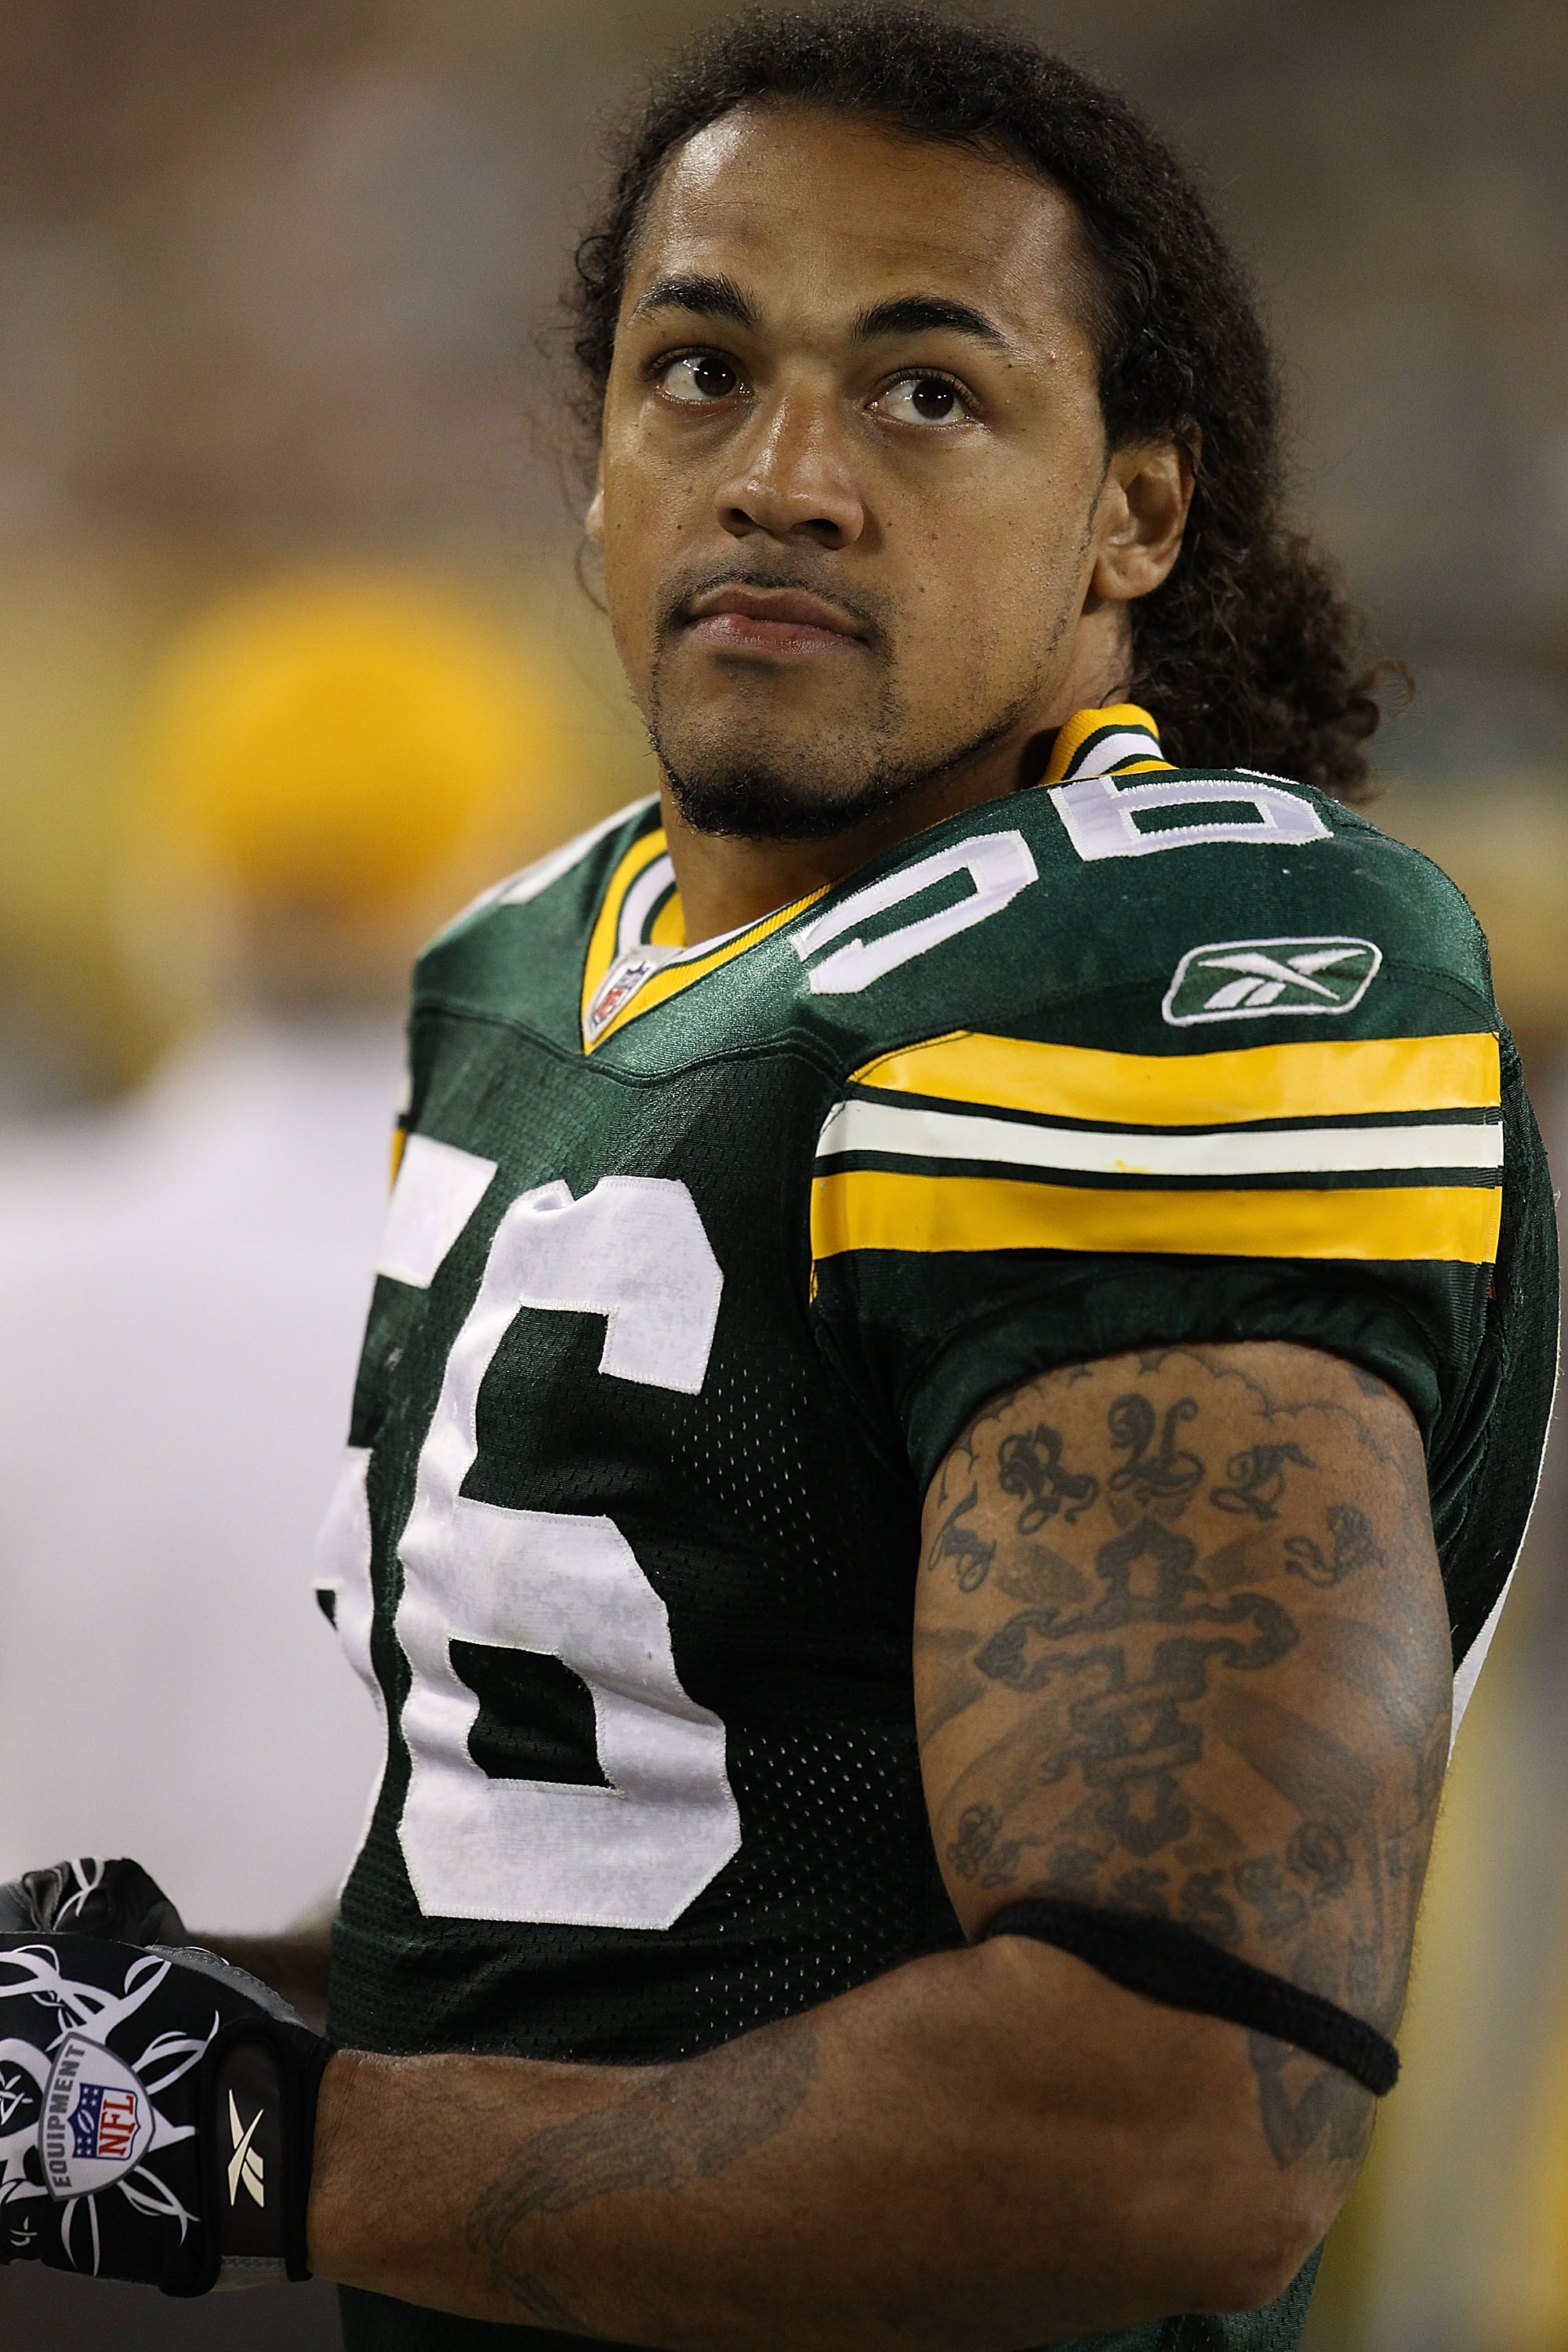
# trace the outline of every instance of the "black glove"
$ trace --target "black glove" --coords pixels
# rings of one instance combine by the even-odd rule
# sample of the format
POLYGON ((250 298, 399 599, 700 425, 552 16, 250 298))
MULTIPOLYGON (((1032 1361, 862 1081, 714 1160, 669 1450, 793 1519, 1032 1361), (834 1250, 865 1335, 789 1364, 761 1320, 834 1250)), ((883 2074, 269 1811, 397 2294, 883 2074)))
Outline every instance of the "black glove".
POLYGON ((16 1881, 0 1885, 0 1935, 29 1934, 38 1930, 89 1934, 140 1944, 187 1947, 191 1939, 177 1909, 142 1865, 126 1858, 100 1863, 84 1857, 26 1873, 16 1881))
POLYGON ((174 1906, 135 1863, 80 1861, 30 1874, 0 1891, 0 2260, 37 2259, 53 2268, 157 2284, 171 2294, 195 2295, 214 2286, 307 2278, 305 2227, 318 2085, 331 2049, 263 1984, 198 1948, 110 1939, 99 1922, 184 1930, 174 1906))

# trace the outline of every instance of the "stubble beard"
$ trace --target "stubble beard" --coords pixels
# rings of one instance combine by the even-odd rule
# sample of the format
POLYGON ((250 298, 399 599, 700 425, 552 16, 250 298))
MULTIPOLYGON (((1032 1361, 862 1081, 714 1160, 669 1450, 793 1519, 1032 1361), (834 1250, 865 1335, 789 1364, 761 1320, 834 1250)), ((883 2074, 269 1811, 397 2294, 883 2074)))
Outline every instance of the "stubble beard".
MULTIPOLYGON (((658 617, 657 644, 643 718, 682 822, 697 833, 759 841, 797 841, 840 836, 916 795, 988 751, 1015 730, 1036 701, 1073 615, 1064 605, 1046 628, 1032 685, 985 719, 971 711, 966 731, 922 746, 907 741, 908 707, 891 675, 892 614, 887 604, 860 588, 850 597, 836 583, 829 593, 861 627, 867 647, 882 667, 882 683, 863 729, 821 732, 808 748, 770 757, 764 744, 727 741, 679 745, 667 719, 665 663, 672 635, 702 593, 723 584, 817 590, 820 584, 797 563, 731 558, 693 570, 668 585, 658 617)), ((1085 519, 1079 559, 1089 547, 1099 495, 1085 519)))
POLYGON ((895 752, 902 711, 891 691, 885 692, 865 735, 823 734, 805 754, 770 758, 765 751, 675 747, 666 722, 656 674, 646 726, 682 822, 700 834, 755 840, 794 841, 831 838, 852 832, 876 815, 911 799, 949 772, 982 755, 1013 729, 1028 697, 955 743, 895 752))
MULTIPOLYGON (((965 763, 977 759, 1013 731, 1037 694, 1039 678, 1000 710, 958 712, 959 730, 941 735, 911 727, 911 712, 893 672, 894 615, 883 601, 858 588, 852 597, 835 584, 833 598, 858 625, 881 676, 855 727, 826 727, 805 744, 768 745, 766 719, 718 724, 705 743, 700 727, 683 730, 666 667, 676 631, 699 594, 721 584, 819 589, 819 583, 797 562, 729 558, 671 583, 663 601, 643 717, 682 822, 698 833, 760 841, 797 841, 841 836, 917 795, 965 763)), ((1040 668, 1048 662, 1068 622, 1063 612, 1042 648, 1040 668)))

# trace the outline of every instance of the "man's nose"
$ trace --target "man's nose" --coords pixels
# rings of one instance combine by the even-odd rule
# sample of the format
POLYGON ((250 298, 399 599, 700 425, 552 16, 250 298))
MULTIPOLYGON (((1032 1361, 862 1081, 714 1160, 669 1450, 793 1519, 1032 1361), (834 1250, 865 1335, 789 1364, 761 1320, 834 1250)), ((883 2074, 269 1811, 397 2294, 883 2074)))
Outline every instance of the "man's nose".
POLYGON ((779 399, 759 421, 742 453, 740 466, 718 491, 719 516, 723 528, 739 539, 760 533, 780 541, 805 539, 823 548, 837 549, 855 544, 865 530, 867 518, 841 428, 832 403, 805 396, 779 399))

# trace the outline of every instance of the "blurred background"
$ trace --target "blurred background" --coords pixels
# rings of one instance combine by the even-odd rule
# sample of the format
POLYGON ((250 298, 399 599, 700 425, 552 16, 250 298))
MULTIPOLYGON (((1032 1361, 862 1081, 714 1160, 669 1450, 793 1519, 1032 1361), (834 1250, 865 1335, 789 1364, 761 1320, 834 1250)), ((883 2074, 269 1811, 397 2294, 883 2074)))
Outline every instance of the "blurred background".
MULTIPOLYGON (((310 1548, 343 1433, 399 1075, 399 995, 412 948, 476 888, 645 789, 652 772, 599 618, 574 580, 579 514, 553 304, 596 180, 598 129, 655 58, 715 8, 617 0, 5 0, 0 10, 0 1873, 73 1850, 137 1852, 199 1927, 264 1930, 328 1903, 359 1833, 375 1727, 310 1598, 310 1548)), ((1553 1155, 1568 1152, 1568 8, 1544 0, 1066 0, 1014 13, 1141 100, 1196 168, 1261 286, 1294 400, 1300 513, 1342 563, 1381 648, 1411 662, 1419 693, 1380 738, 1382 824, 1437 856, 1481 914, 1553 1155)), ((1397 2090, 1327 2257, 1311 2352, 1556 2352, 1568 2336, 1568 1467, 1560 1454, 1448 1783, 1397 2090)), ((113 2288, 89 2294, 21 2267, 0 2272, 0 2339, 60 2347, 333 2343, 332 2297, 318 2288, 183 2306, 113 2288)))

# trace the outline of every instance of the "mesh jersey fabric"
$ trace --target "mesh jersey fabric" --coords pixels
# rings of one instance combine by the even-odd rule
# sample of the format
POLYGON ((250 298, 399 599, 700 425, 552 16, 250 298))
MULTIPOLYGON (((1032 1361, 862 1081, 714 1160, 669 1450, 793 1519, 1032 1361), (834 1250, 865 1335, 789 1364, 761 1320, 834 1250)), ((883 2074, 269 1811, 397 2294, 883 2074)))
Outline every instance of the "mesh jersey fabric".
MULTIPOLYGON (((822 897, 688 951, 655 808, 644 803, 491 893, 426 950, 415 975, 406 1139, 357 1383, 348 1464, 323 1561, 323 1598, 385 1711, 387 1762, 335 1928, 330 2030, 338 2042, 385 2051, 483 2050, 574 2061, 658 2062, 698 2053, 962 1939, 933 1856, 916 1758, 909 1654, 921 1499, 966 1418, 1012 1381, 1058 1363, 1180 1339, 1290 1339, 1342 1354, 1396 1386, 1422 1427, 1458 1660, 1473 1652, 1523 1538, 1555 1367, 1554 1229, 1545 1165, 1473 917, 1436 868, 1321 795, 1275 780, 1171 771, 1143 713, 1083 713, 1058 739, 1056 779, 925 832, 822 897)), ((1309 2290, 1300 2283, 1265 2315, 1155 2325, 1101 2340, 1103 2352, 1293 2344, 1309 2290)), ((345 2305, 351 2345, 458 2349, 475 2326, 357 2295, 345 2305)))

